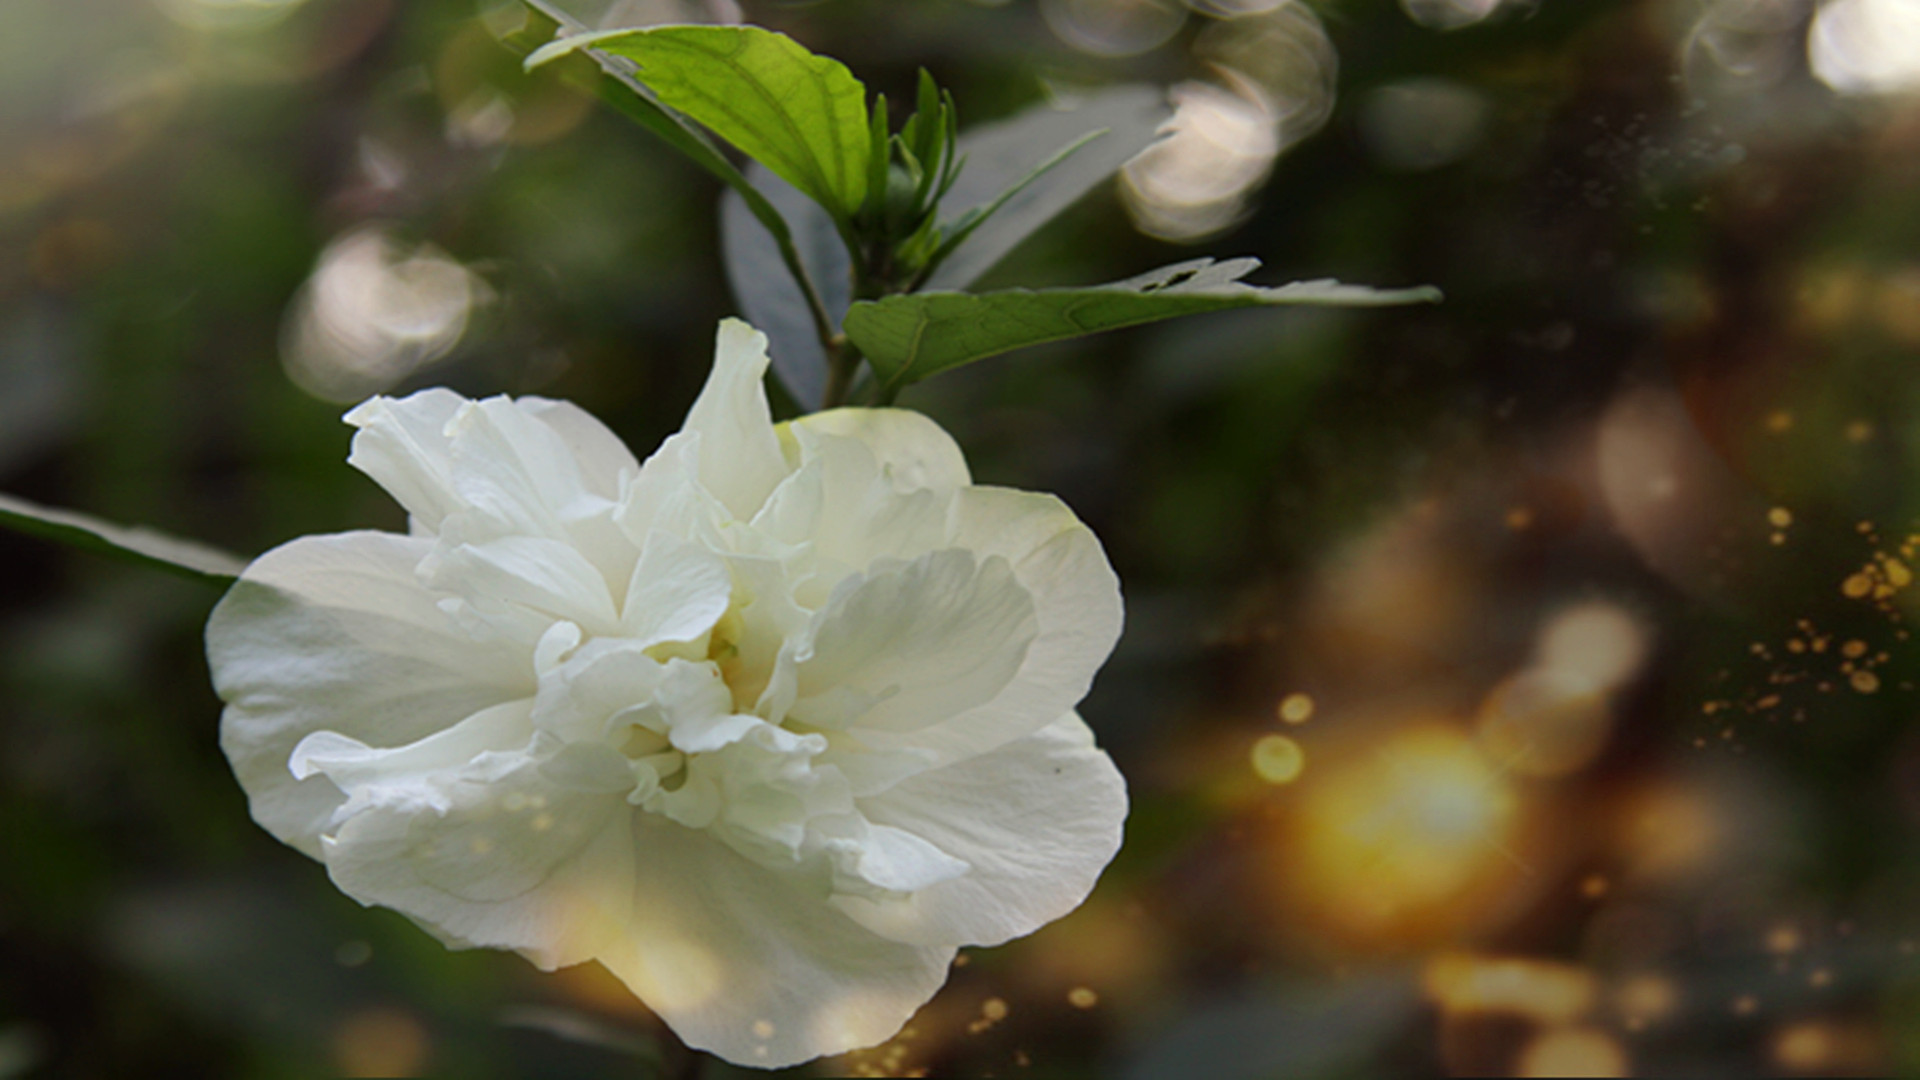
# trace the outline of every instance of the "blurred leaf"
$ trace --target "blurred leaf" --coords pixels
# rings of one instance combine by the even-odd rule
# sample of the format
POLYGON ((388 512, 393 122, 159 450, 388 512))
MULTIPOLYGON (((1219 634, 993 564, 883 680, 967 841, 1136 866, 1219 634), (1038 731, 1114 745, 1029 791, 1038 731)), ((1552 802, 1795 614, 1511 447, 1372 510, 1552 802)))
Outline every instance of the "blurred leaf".
POLYGON ((841 222, 850 221, 866 197, 871 136, 864 86, 839 62, 810 52, 787 36, 753 26, 672 26, 580 35, 549 43, 527 59, 530 68, 585 47, 637 62, 639 79, 663 103, 698 121, 822 205, 841 222))
POLYGON ((196 542, 178 539, 144 527, 119 526, 78 513, 46 507, 0 493, 0 524, 83 549, 113 555, 197 579, 224 582, 237 577, 248 563, 244 558, 196 542))
POLYGON ((651 1072, 658 1075, 664 1063, 658 1040, 649 1032, 623 1029, 587 1013, 572 1009, 545 1005, 510 1006, 499 1013, 498 1022, 505 1026, 540 1032, 565 1041, 608 1051, 621 1056, 636 1059, 652 1067, 651 1072))
POLYGON ((949 369, 1022 347, 1190 314, 1259 306, 1302 304, 1376 306, 1438 301, 1440 293, 1431 287, 1386 291, 1323 280, 1299 282, 1275 288, 1254 287, 1238 280, 1260 264, 1252 257, 1221 262, 1202 258, 1168 266, 1125 281, 1090 287, 1036 290, 1018 289, 978 294, 935 292, 902 295, 853 305, 844 320, 846 333, 873 365, 884 389, 891 391, 949 369))
MULTIPOLYGON (((724 194, 721 205, 722 250, 728 279, 745 318, 769 337, 773 369, 797 401, 809 408, 820 401, 826 385, 827 359, 805 295, 795 279, 769 270, 781 256, 777 242, 736 191, 724 194)), ((747 179, 790 225, 793 246, 807 276, 816 284, 830 322, 830 332, 838 332, 851 298, 851 261, 830 217, 816 203, 763 167, 754 164, 747 171, 747 179)))
POLYGON ((1358 977, 1331 988, 1321 982, 1284 987, 1266 997, 1206 1008, 1144 1048, 1125 1071, 1125 1080, 1173 1080, 1202 1075, 1220 1080, 1260 1080, 1267 1077, 1287 1077, 1302 1080, 1339 1075, 1371 1075, 1364 1066, 1387 1045, 1393 1036, 1422 1014, 1415 978, 1402 973, 1358 977))
MULTIPOLYGON (((973 282, 1035 231, 1059 214, 1153 141, 1161 125, 1171 114, 1160 87, 1127 84, 1097 93, 1070 110, 1041 105, 1002 122, 971 129, 958 139, 957 153, 966 160, 942 206, 980 210, 1067 146, 1098 130, 1106 132, 1067 161, 1016 194, 927 280, 929 289, 958 290, 973 282)), ((948 220, 958 222, 965 215, 955 212, 948 220)))

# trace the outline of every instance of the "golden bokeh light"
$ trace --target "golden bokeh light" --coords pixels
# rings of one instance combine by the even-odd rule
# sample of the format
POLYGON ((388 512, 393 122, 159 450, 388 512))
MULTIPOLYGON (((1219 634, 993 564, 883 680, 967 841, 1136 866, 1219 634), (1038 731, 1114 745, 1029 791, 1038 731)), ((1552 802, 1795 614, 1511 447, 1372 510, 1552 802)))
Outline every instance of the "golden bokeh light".
POLYGON ((1613 689, 1631 679, 1638 672, 1648 653, 1647 632, 1639 621, 1620 606, 1602 600, 1578 604, 1559 611, 1547 621, 1540 632, 1536 653, 1540 667, 1581 676, 1601 690, 1613 689))
POLYGON ((1557 668, 1531 668, 1498 683, 1482 705, 1476 730, 1482 746, 1502 767, 1525 776, 1554 777, 1570 774, 1591 763, 1604 747, 1612 723, 1605 696, 1587 676, 1557 668))
POLYGON ((1466 1015, 1496 1013, 1521 1017, 1545 1024, 1565 1024, 1581 1017, 1591 1010, 1596 996, 1595 981, 1589 972, 1571 965, 1519 958, 1497 958, 1447 953, 1431 958, 1424 971, 1423 984, 1430 999, 1447 1013, 1466 1015))
POLYGON ((1303 790, 1298 851, 1303 887, 1319 898, 1326 913, 1346 929, 1366 933, 1413 932, 1496 870, 1517 864, 1509 848, 1519 804, 1516 794, 1466 736, 1450 727, 1427 725, 1407 729, 1385 740, 1373 754, 1344 765, 1303 790))
POLYGON ((1521 1052, 1514 1074, 1519 1077, 1586 1078, 1624 1077, 1630 1075, 1631 1065, 1625 1048, 1613 1037, 1595 1029, 1583 1027, 1567 1027, 1540 1032, 1521 1052))
POLYGON ((1672 784, 1649 789, 1630 802, 1619 819, 1620 843, 1636 874, 1647 878, 1677 878, 1702 869, 1726 835, 1726 825, 1714 805, 1702 793, 1672 784))
POLYGON ((1270 734, 1255 741, 1250 754, 1253 771, 1265 782, 1275 785, 1287 785, 1298 779, 1305 770, 1305 753, 1296 741, 1284 735, 1270 734))
POLYGON ((1316 707, 1314 699, 1309 695, 1302 693, 1292 693, 1283 698, 1276 711, 1279 719, 1288 724, 1302 724, 1313 717, 1316 707))
POLYGON ((1887 1064, 1880 1040, 1872 1025, 1858 1021, 1825 1019, 1807 1019, 1788 1023, 1777 1030, 1770 1039, 1770 1057, 1781 1072, 1800 1075, 1842 1076, 1886 1075, 1887 1064))
POLYGON ((1655 973, 1640 973, 1625 978, 1616 987, 1613 994, 1614 1009, 1630 1031, 1637 1031, 1672 1017, 1679 1008, 1681 1000, 1679 988, 1671 978, 1655 973))
POLYGON ((333 1065, 339 1075, 350 1077, 402 1077, 419 1075, 427 1065, 431 1050, 430 1037, 422 1024, 409 1013, 389 1008, 372 1008, 349 1015, 336 1029, 332 1039, 333 1065))

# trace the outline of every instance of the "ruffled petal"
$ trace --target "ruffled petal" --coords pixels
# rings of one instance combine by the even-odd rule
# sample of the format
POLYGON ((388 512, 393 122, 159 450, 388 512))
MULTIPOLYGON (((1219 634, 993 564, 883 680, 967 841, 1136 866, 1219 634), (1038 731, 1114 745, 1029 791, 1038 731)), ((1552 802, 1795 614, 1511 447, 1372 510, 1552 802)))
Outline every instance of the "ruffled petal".
POLYGON ((483 757, 525 750, 533 731, 530 721, 532 702, 524 699, 489 708, 412 743, 393 748, 376 748, 335 731, 323 730, 308 735, 297 744, 287 764, 294 778, 302 780, 322 774, 349 798, 333 815, 336 824, 371 803, 416 800, 419 807, 445 813, 447 806, 429 780, 437 775, 467 767, 483 757))
POLYGON ((521 753, 435 774, 388 777, 363 798, 369 804, 324 839, 324 860, 335 885, 364 904, 389 907, 406 915, 452 946, 505 948, 519 951, 545 970, 583 961, 618 946, 633 897, 632 810, 618 794, 583 791, 553 782, 532 758, 521 753))
POLYGON ((465 404, 448 423, 454 488, 467 508, 505 534, 569 540, 568 520, 591 515, 605 501, 589 491, 578 460, 561 434, 503 395, 465 404))
POLYGON ((1035 605, 1004 558, 991 558, 979 563, 968 550, 946 549, 845 582, 815 622, 810 655, 798 663, 797 699, 786 715, 802 723, 824 728, 905 732, 927 727, 996 697, 1020 669, 1035 632, 1035 605))
POLYGON ((641 649, 665 642, 691 642, 703 639, 727 611, 733 594, 733 581, 726 562, 707 548, 659 531, 648 535, 644 549, 628 588, 621 615, 623 636, 636 641, 641 649))
POLYGON ((863 568, 880 558, 913 558, 944 545, 949 528, 950 509, 956 489, 944 487, 904 487, 872 447, 858 439, 826 433, 796 421, 792 434, 802 465, 778 487, 753 525, 786 544, 806 544, 818 564, 850 570, 863 568))
POLYGON ((954 948, 904 945, 875 935, 824 903, 825 882, 760 866, 706 835, 645 815, 636 820, 637 872, 631 923, 622 947, 599 956, 600 961, 655 1010, 687 1044, 744 1065, 773 1068, 886 1041, 944 983, 954 948))
POLYGON ((1026 934, 1078 907, 1119 848, 1128 805, 1124 782, 1108 756, 1094 745, 1091 731, 1071 712, 1040 731, 972 759, 909 777, 880 796, 859 801, 861 810, 875 826, 890 826, 971 865, 967 874, 920 890, 907 899, 878 899, 857 895, 837 895, 831 902, 875 933, 910 944, 994 945, 1026 934))
POLYGON ((208 656, 216 691, 228 705, 221 720, 221 744, 249 798, 254 819, 279 839, 318 859, 321 835, 345 796, 321 775, 298 781, 288 769, 294 746, 311 733, 325 729, 379 748, 415 742, 488 707, 533 695, 536 683, 530 660, 521 650, 472 640, 460 631, 415 578, 415 566, 432 547, 432 541, 372 531, 297 539, 256 559, 215 609, 207 627, 208 656))
POLYGON ((450 444, 444 429, 467 400, 449 390, 434 387, 400 399, 373 397, 345 414, 345 421, 359 429, 353 439, 348 463, 382 485, 409 513, 417 525, 430 533, 437 531, 444 518, 464 506, 452 487, 450 444))
POLYGON ((946 492, 970 485, 971 477, 962 452, 949 434, 926 415, 910 410, 890 408, 841 408, 805 416, 791 422, 790 428, 857 440, 867 447, 893 485, 900 490, 932 489, 946 492))
POLYGON ((955 500, 952 545, 972 551, 978 559, 1005 558, 1033 601, 1038 630, 1018 672, 995 699, 901 741, 881 732, 874 735, 875 744, 886 749, 914 747, 932 751, 941 762, 956 762, 1041 729, 1082 701, 1099 667, 1111 652, 1122 627, 1122 605, 1118 581, 1096 537, 1060 500, 1048 495, 987 487, 963 488, 955 500))
POLYGON ((523 397, 516 400, 518 407, 557 432, 578 463, 583 481, 590 492, 610 500, 619 497, 623 476, 638 475, 640 464, 623 441, 594 416, 570 402, 536 397, 523 397))
POLYGON ((789 470, 773 428, 763 380, 768 364, 767 337, 738 319, 723 320, 718 333, 714 368, 688 416, 682 432, 699 434, 699 480, 723 504, 737 520, 749 521, 789 470))
POLYGON ((624 584, 636 553, 611 520, 622 486, 640 471, 632 455, 609 430, 576 406, 538 398, 515 400, 502 396, 474 402, 445 389, 432 389, 401 399, 376 397, 351 410, 344 419, 358 428, 349 462, 383 485, 411 514, 416 534, 437 535, 453 520, 461 523, 461 540, 471 542, 511 535, 545 537, 577 546, 608 580, 624 584))
POLYGON ((505 603, 537 613, 548 620, 568 620, 593 633, 609 633, 619 625, 614 601, 600 572, 574 545, 542 537, 506 536, 471 544, 443 545, 421 568, 434 588, 461 597, 484 614, 505 603))

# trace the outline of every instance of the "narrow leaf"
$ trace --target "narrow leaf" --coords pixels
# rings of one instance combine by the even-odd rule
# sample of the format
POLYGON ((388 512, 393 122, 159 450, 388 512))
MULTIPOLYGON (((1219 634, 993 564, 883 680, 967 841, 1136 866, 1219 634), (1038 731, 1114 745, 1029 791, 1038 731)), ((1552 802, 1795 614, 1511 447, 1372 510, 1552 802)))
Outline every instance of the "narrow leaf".
POLYGON ((869 220, 878 220, 885 210, 889 155, 888 113, 885 94, 877 95, 871 118, 866 197, 861 213, 869 220))
POLYGON ((785 35, 753 26, 682 26, 578 35, 548 44, 527 59, 530 68, 585 47, 638 63, 638 78, 665 104, 698 121, 828 209, 840 221, 849 221, 865 200, 871 136, 864 86, 839 62, 812 53, 785 35))
POLYGON ((950 231, 940 246, 929 258, 924 275, 929 278, 937 276, 939 268, 953 253, 1005 206, 1089 144, 1106 135, 1103 130, 1088 133, 1059 151, 989 203, 968 211, 949 226, 950 231))
POLYGON ((1160 127, 1171 114, 1160 87, 1127 84, 1095 94, 1069 110, 1042 105, 1000 122, 971 129, 958 139, 957 154, 966 161, 942 203, 944 224, 959 220, 967 210, 985 207, 1062 148, 1092 131, 1104 129, 1107 133, 1010 200, 928 279, 928 289, 961 289, 972 283, 1021 242, 1119 169, 1124 163, 1153 142, 1160 127))
POLYGON ((80 513, 47 507, 0 493, 0 524, 84 549, 120 557, 200 580, 228 581, 238 576, 248 563, 243 558, 200 543, 175 538, 148 528, 115 525, 80 513))
POLYGON ((1090 287, 1035 290, 1018 289, 985 293, 927 292, 901 295, 852 305, 844 320, 845 331, 873 365, 884 391, 891 392, 936 373, 1022 347, 1185 315, 1247 307, 1297 304, 1376 306, 1438 301, 1441 293, 1430 287, 1384 291, 1327 280, 1303 281, 1275 288, 1256 287, 1238 280, 1260 264, 1257 259, 1245 258, 1221 262, 1203 258, 1173 265, 1125 281, 1090 287))
MULTIPOLYGON (((726 273, 743 316, 769 337, 773 370, 795 399, 810 408, 820 401, 826 385, 827 359, 807 298, 794 278, 775 269, 781 257, 778 243, 736 191, 722 197, 720 218, 722 249, 726 273)), ((746 171, 757 197, 770 203, 791 225, 792 246, 804 273, 816 284, 829 321, 828 331, 835 334, 851 300, 851 263, 834 224, 822 208, 766 169, 755 164, 746 171)))

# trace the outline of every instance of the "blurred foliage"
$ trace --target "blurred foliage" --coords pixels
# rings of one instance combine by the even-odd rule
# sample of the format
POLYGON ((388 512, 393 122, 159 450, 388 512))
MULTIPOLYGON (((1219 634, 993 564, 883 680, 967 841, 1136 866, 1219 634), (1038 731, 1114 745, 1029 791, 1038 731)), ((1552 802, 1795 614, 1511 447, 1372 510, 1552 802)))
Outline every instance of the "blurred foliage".
MULTIPOLYGON (((1127 588, 1128 633, 1083 710, 1130 779, 1129 844, 1085 908, 1022 942, 974 954, 896 1043, 825 1065, 828 1071, 1161 1076, 1201 1062, 1213 1076, 1920 1071, 1920 730, 1913 725, 1920 415, 1920 38, 1894 20, 1859 38, 1869 1, 1745 0, 1223 1, 746 1, 745 14, 842 61, 892 101, 910 101, 920 65, 953 90, 964 124, 1007 115, 1047 94, 1143 81, 1182 85, 1183 130, 1018 250, 986 285, 1108 281, 1205 250, 1258 254, 1268 276, 1443 287, 1446 304, 1398 311, 1248 311, 1023 350, 905 394, 957 435, 982 481, 1057 491, 1102 535, 1127 588), (1274 734, 1295 740, 1305 770, 1283 784, 1255 772, 1251 748, 1274 734)), ((524 76, 497 38, 519 24, 512 5, 442 0, 75 0, 7 7, 0 76, 0 491, 254 553, 304 533, 403 525, 376 487, 344 466, 343 398, 424 385, 574 398, 644 451, 674 428, 705 373, 714 321, 734 309, 717 256, 717 183, 550 76, 524 76)), ((254 825, 221 756, 198 635, 214 590, 0 532, 0 1076, 715 1075, 597 968, 544 977, 513 956, 448 952, 393 913, 360 909, 254 825)))

